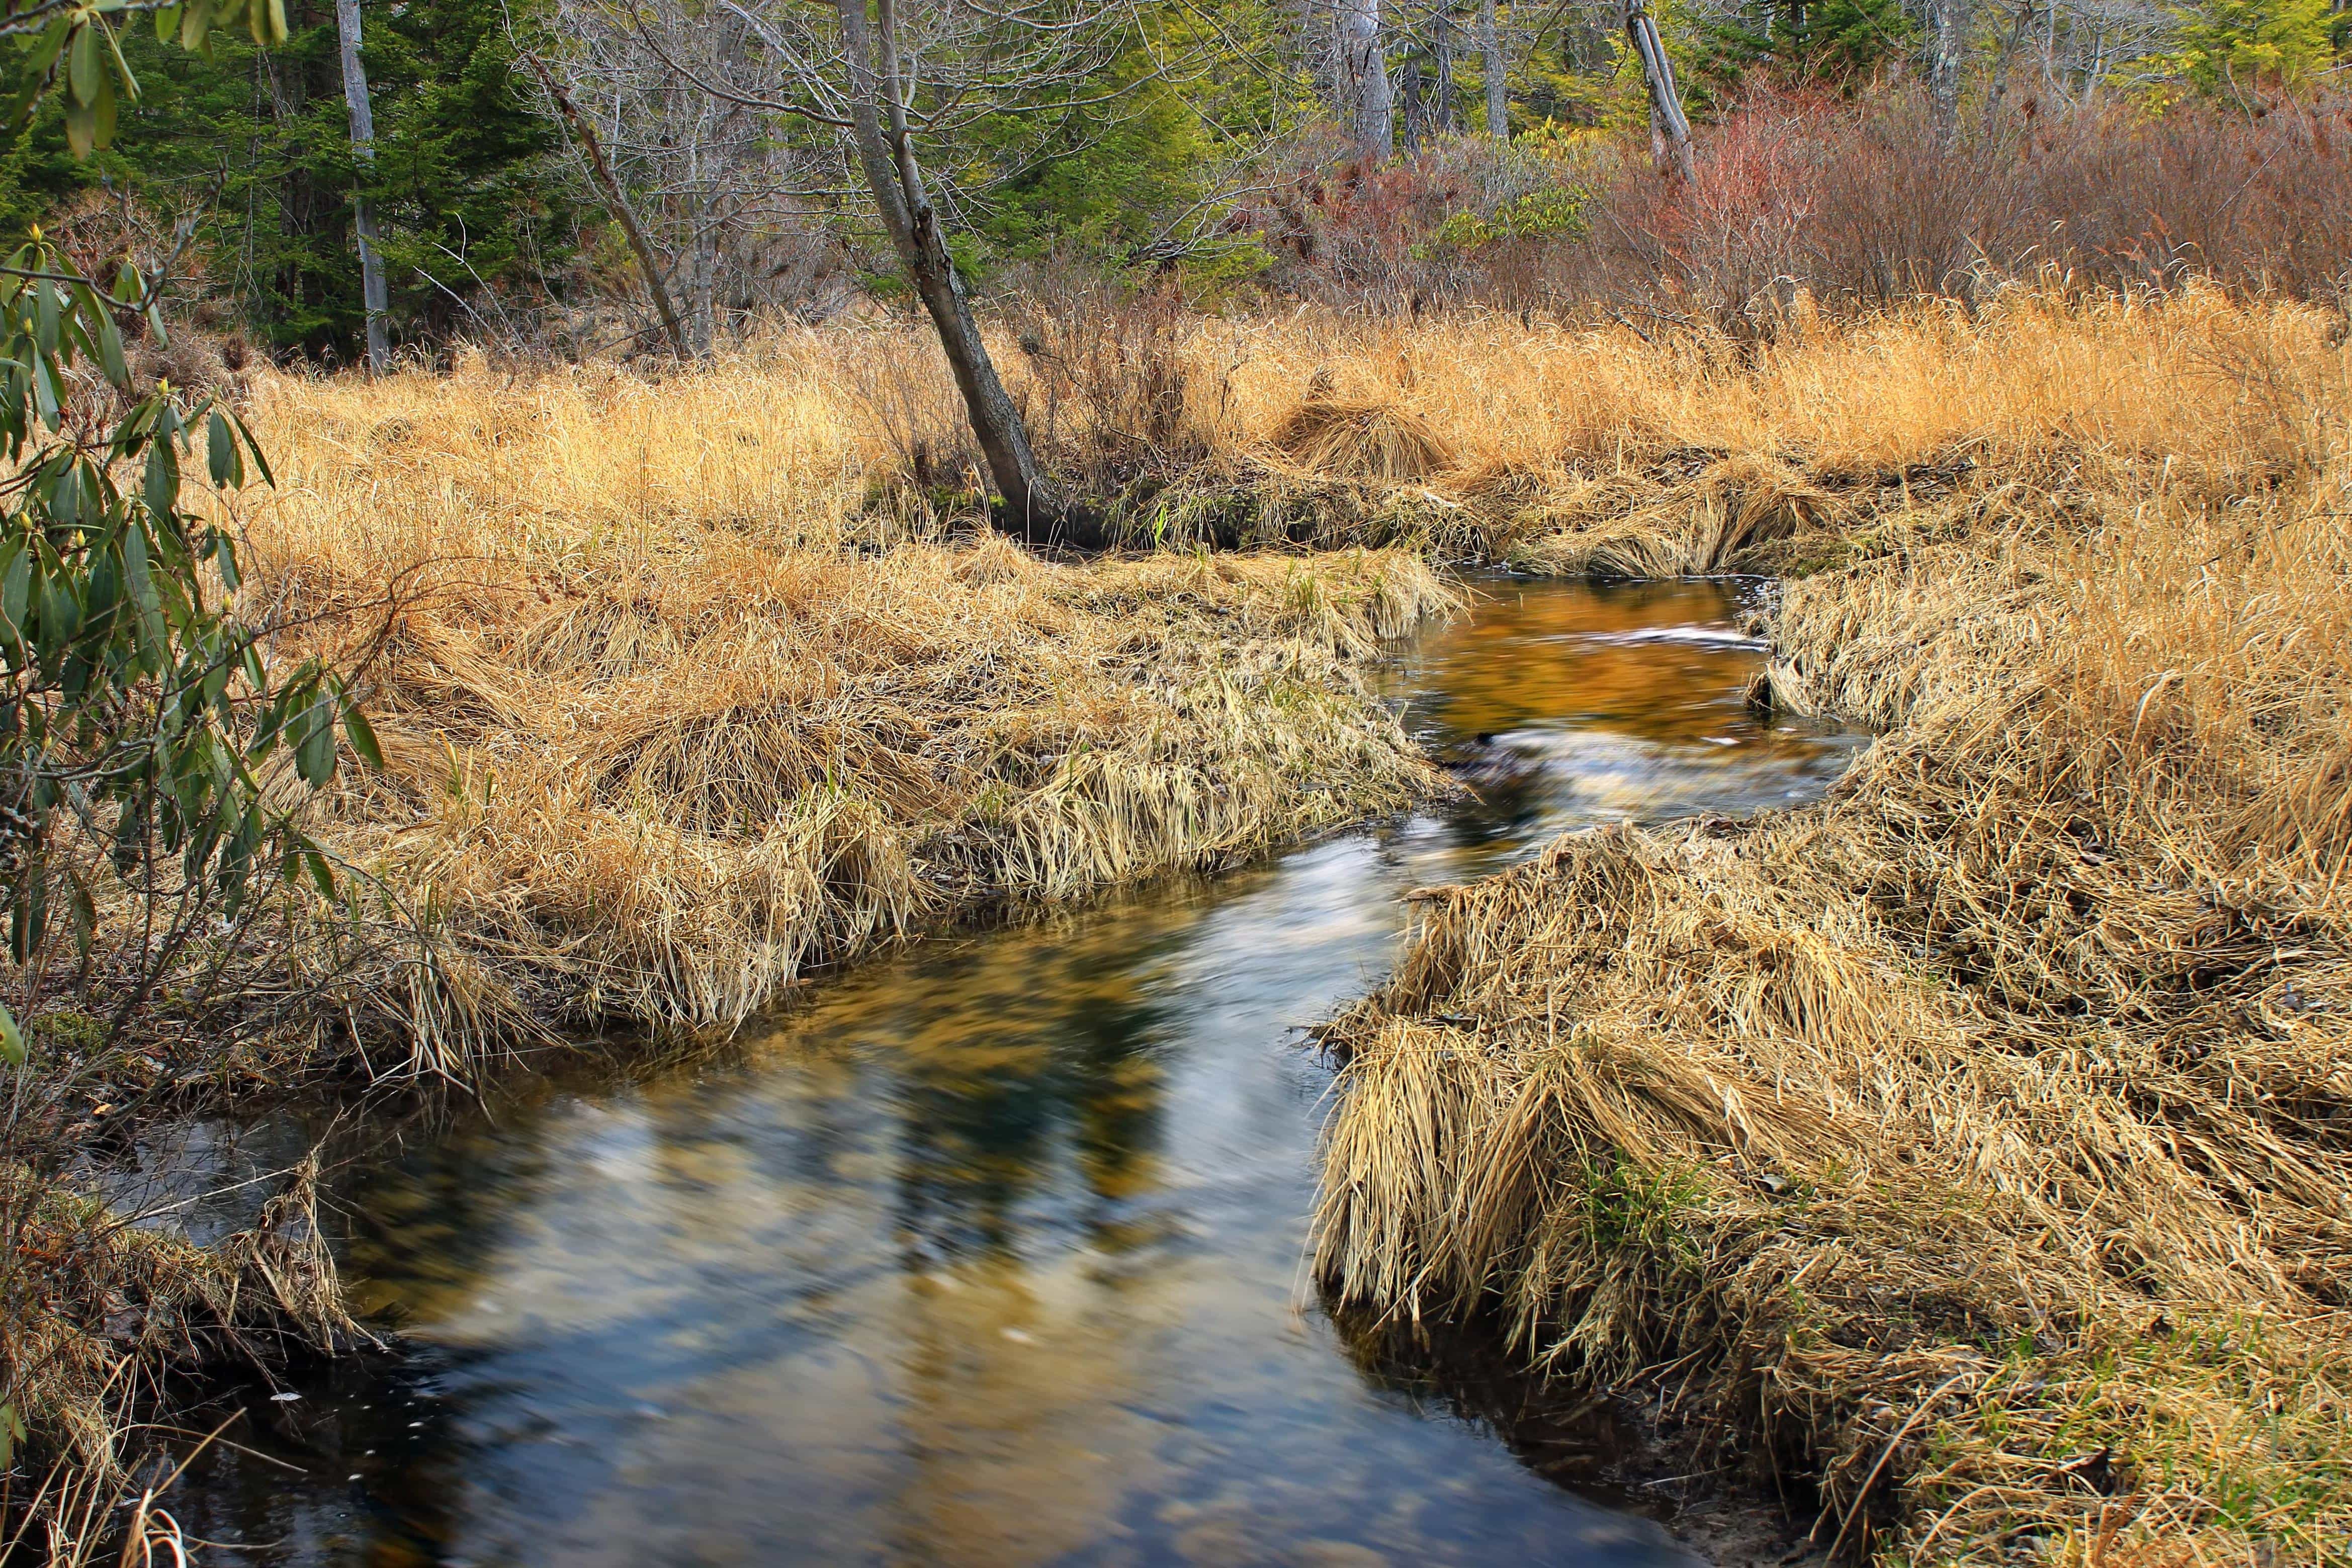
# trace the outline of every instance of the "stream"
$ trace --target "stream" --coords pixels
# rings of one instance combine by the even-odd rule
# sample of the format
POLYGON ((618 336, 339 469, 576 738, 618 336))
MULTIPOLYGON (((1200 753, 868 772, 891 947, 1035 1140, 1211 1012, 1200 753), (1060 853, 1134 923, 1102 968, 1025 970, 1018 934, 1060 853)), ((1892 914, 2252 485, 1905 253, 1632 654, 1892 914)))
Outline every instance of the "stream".
MULTIPOLYGON (((271 1564, 1195 1563, 1556 1563, 1617 1568, 1695 1561, 1657 1524, 1601 1491, 1607 1434, 1571 1426, 1504 1441, 1486 1415, 1499 1398, 1383 1360, 1332 1323, 1302 1268, 1316 1139, 1331 1079, 1299 1031, 1376 984, 1395 955, 1405 889, 1486 875, 1580 825, 1755 810, 1818 795, 1864 738, 1748 713, 1739 696, 1763 655, 1735 629, 1758 584, 1681 582, 1601 585, 1483 579, 1478 610, 1404 651, 1388 678, 1411 725, 1443 750, 1481 735, 1480 798, 1320 842, 1223 877, 1170 880, 1066 914, 929 942, 825 983, 724 1051, 664 1068, 571 1063, 470 1105, 330 1130, 324 1112, 186 1130, 168 1163, 256 1173, 288 1164, 323 1134, 337 1155, 327 1221, 362 1305, 404 1333, 397 1355, 345 1361, 280 1393, 251 1389, 235 1449, 208 1451, 166 1500, 189 1533, 237 1549, 212 1561, 271 1564)), ((191 1224, 226 1223, 233 1194, 199 1205, 191 1224)))

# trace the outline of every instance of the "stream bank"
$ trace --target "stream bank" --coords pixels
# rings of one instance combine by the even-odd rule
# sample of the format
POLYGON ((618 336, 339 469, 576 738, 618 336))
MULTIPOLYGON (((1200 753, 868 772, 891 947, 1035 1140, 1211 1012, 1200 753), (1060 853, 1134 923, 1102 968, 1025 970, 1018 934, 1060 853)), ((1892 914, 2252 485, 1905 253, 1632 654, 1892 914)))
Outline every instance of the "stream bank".
MULTIPOLYGON (((1741 697, 1762 656, 1742 631, 1749 590, 1720 584, 1500 583, 1470 619, 1423 638, 1390 675, 1407 725, 1463 763, 1485 797, 1327 841, 1216 879, 1180 879, 1040 923, 935 941, 834 982, 717 1057, 631 1077, 582 1070, 518 1083, 482 1110, 330 1133, 329 1209, 344 1216, 343 1263, 362 1307, 404 1329, 405 1352, 251 1401, 253 1456, 221 1450, 182 1482, 183 1522, 270 1563, 589 1561, 1443 1562, 1685 1563, 1686 1551, 1615 1495, 1587 1499, 1513 1459, 1475 1405, 1411 1368, 1380 1364, 1318 1310, 1302 1267, 1328 1076, 1302 1032, 1373 981, 1392 956, 1406 890, 1504 868, 1565 827, 1698 812, 1729 816, 1815 795, 1845 766, 1858 737, 1755 716, 1741 697)), ((190 1165, 265 1169, 329 1131, 327 1113, 191 1130, 190 1165)), ((1600 1454, 1555 1472, 1588 1485, 1609 1468, 1600 1454)))

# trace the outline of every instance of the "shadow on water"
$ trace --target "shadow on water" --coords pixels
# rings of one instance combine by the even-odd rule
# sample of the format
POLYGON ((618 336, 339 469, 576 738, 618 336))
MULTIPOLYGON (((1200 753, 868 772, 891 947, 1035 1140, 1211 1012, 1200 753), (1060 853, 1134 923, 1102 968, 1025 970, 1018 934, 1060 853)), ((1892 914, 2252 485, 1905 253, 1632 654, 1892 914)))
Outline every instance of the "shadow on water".
MULTIPOLYGON (((1576 825, 1693 813, 1734 814, 1817 794, 1843 767, 1858 738, 1759 721, 1738 700, 1761 655, 1738 633, 1745 589, 1696 582, 1600 587, 1496 581, 1475 619, 1432 637, 1398 662, 1392 691, 1412 724, 1458 756, 1484 798, 1317 845, 1215 880, 1178 880, 1021 927, 935 942, 827 984, 723 1055, 629 1079, 587 1067, 514 1085, 492 1107, 336 1131, 331 1206, 363 1304, 407 1331, 399 1355, 338 1366, 287 1400, 253 1393, 254 1452, 207 1456, 176 1499, 188 1527, 272 1563, 1555 1562, 1625 1566, 1686 1560, 1659 1527, 1545 1479, 1590 1478, 1606 1457, 1599 1428, 1559 1423, 1521 1463, 1488 1429, 1517 1394, 1454 1389, 1336 1331, 1300 1276, 1315 1136, 1329 1079, 1295 1032, 1374 983, 1393 955, 1403 889, 1486 873, 1576 825)), ((211 1171, 283 1161, 327 1123, 289 1114, 244 1130, 189 1129, 211 1171)))

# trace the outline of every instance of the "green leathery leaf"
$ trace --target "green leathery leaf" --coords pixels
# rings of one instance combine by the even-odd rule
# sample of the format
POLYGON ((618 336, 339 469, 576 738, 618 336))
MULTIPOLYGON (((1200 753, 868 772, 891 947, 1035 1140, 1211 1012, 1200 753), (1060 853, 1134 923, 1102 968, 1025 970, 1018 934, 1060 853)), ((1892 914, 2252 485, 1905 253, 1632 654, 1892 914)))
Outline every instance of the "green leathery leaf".
MULTIPOLYGON (((12 1014, 4 1005, 0 1005, 0 1059, 13 1066, 22 1067, 28 1057, 24 1037, 12 1014)), ((0 1404, 0 1468, 6 1465, 16 1439, 22 1435, 13 1405, 0 1404)))
POLYGON ((124 531, 122 547, 125 570, 138 615, 141 636, 150 658, 149 668, 161 670, 168 645, 160 596, 156 588, 148 555, 144 531, 134 523, 124 531))
POLYGON ((64 398, 62 377, 54 358, 36 353, 31 368, 31 378, 37 416, 53 430, 58 428, 64 398))
POLYGON ((295 746, 297 775, 314 787, 322 786, 333 777, 335 759, 333 709, 330 699, 321 691, 297 720, 295 746))
POLYGON ((161 6, 153 15, 156 37, 159 44, 170 44, 180 27, 183 7, 177 5, 161 6))
POLYGON ((119 387, 127 387, 130 383, 130 374, 119 328, 110 312, 100 308, 94 308, 99 321, 98 344, 101 367, 110 383, 119 387))
POLYGON ((93 107, 93 144, 100 150, 110 144, 117 126, 119 110, 118 97, 113 76, 101 72, 95 103, 93 107))
POLYGON ((21 638, 27 606, 33 570, 32 553, 19 542, 11 542, 4 557, 0 557, 0 632, 12 645, 21 638))
POLYGON ((230 416, 245 443, 265 483, 275 489, 274 476, 263 449, 241 417, 232 411, 230 416))
POLYGON ((123 94, 134 100, 139 96, 140 90, 137 79, 121 53, 120 44, 110 26, 101 22, 97 25, 104 29, 105 41, 114 65, 123 94))
POLYGON ((95 103, 102 76, 101 44, 95 26, 86 23, 76 31, 67 57, 67 84, 71 100, 83 104, 95 103))
POLYGON ((94 108, 86 102, 68 101, 63 117, 69 153, 78 160, 87 160, 97 144, 97 123, 94 108))
POLYGON ((36 345, 43 356, 54 356, 58 349, 60 302, 58 290, 48 279, 35 279, 34 293, 34 333, 36 345))
POLYGON ((49 661, 72 638, 79 627, 80 607, 61 568, 54 568, 44 571, 40 584, 38 645, 44 663, 49 661))
POLYGON ((58 478, 50 494, 48 510, 51 519, 57 523, 68 528, 75 527, 79 516, 81 478, 79 468, 69 465, 58 478))
POLYGON ((26 72, 36 79, 46 74, 58 58, 73 30, 73 24, 70 16, 59 16, 49 25, 32 49, 26 63, 26 72))
POLYGON ((242 467, 233 429, 221 413, 215 411, 209 415, 207 422, 208 465, 214 486, 222 488, 243 483, 242 467))
POLYGON ((142 494, 150 511, 161 519, 175 509, 179 488, 179 475, 176 457, 169 438, 161 432, 150 448, 143 479, 142 494))
POLYGON ((0 108, 0 126, 11 131, 22 130, 30 121, 33 110, 46 86, 43 75, 32 72, 16 90, 5 100, 5 108, 0 108))
POLYGON ((383 757, 376 736, 356 700, 345 693, 341 693, 343 729, 356 755, 370 767, 379 772, 384 768, 383 757))

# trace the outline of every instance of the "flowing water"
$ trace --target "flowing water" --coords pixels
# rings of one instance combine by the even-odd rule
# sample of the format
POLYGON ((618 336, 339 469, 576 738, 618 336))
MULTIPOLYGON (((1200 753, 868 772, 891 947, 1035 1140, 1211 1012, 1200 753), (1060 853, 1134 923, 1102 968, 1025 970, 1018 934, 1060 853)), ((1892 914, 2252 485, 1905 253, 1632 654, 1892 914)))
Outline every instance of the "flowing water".
MULTIPOLYGON (((824 985, 720 1058, 625 1073, 582 1067, 520 1085, 487 1108, 337 1132, 331 1219, 366 1303, 404 1329, 403 1350, 248 1402, 247 1451, 207 1455, 173 1497, 184 1525, 264 1563, 1570 1563, 1601 1567, 1690 1561, 1656 1524, 1545 1479, 1593 1473, 1595 1435, 1570 1426, 1500 1442, 1465 1390, 1380 1361, 1320 1312, 1300 1265, 1328 1074, 1297 1032, 1372 984, 1394 957, 1404 889, 1485 874, 1578 825, 1751 809, 1817 795, 1846 763, 1855 737, 1758 721, 1738 700, 1761 655, 1735 631, 1745 589, 1709 582, 1591 586, 1492 581, 1475 617, 1428 637, 1398 663, 1394 695, 1437 746, 1468 746, 1483 798, 1328 841, 1219 879, 1169 882, 1061 918, 932 942, 824 985)), ((290 1113, 237 1132, 190 1131, 211 1170, 284 1163, 325 1129, 290 1113)))

